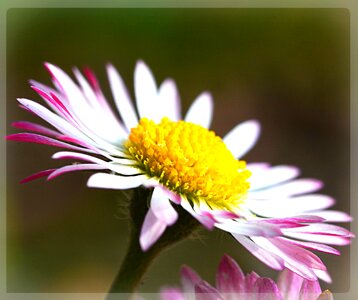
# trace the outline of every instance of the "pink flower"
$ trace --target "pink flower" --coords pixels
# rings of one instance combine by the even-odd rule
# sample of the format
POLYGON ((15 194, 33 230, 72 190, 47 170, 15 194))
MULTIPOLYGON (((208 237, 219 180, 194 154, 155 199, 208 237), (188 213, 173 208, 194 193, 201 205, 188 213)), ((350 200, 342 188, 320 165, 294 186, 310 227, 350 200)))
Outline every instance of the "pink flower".
POLYGON ((240 123, 221 139, 209 130, 213 112, 213 102, 210 93, 204 92, 196 98, 186 114, 182 118, 180 99, 175 83, 172 79, 167 79, 158 87, 150 69, 140 60, 136 66, 134 74, 135 107, 120 76, 112 65, 107 66, 108 77, 117 111, 111 108, 101 90, 95 75, 90 70, 85 70, 86 79, 78 69, 74 69, 77 84, 61 69, 51 64, 44 64, 52 77, 54 88, 32 81, 32 87, 45 102, 49 109, 35 101, 19 98, 20 107, 36 115, 48 123, 52 128, 26 121, 15 122, 11 125, 29 132, 8 135, 7 139, 16 141, 38 143, 67 149, 53 154, 52 159, 75 160, 76 164, 68 164, 62 167, 45 170, 30 176, 21 182, 27 182, 44 176, 49 180, 68 172, 90 170, 96 172, 88 180, 88 187, 116 189, 128 189, 143 186, 154 190, 140 235, 140 245, 145 252, 159 239, 168 226, 173 225, 179 216, 174 206, 179 206, 188 212, 209 230, 216 227, 229 233, 256 257, 273 269, 280 270, 287 268, 309 280, 321 279, 330 281, 326 268, 318 256, 308 250, 314 250, 339 255, 339 251, 325 244, 348 245, 354 235, 347 230, 326 222, 348 222, 352 219, 346 213, 328 209, 336 201, 327 195, 315 194, 322 186, 322 182, 315 179, 298 179, 299 169, 292 166, 272 166, 266 163, 247 163, 241 159, 255 144, 261 128, 257 121, 251 120, 240 123))
POLYGON ((254 272, 245 275, 237 263, 229 256, 224 255, 219 265, 216 276, 216 285, 214 287, 202 279, 197 273, 187 266, 183 266, 181 270, 181 278, 182 288, 166 287, 161 290, 161 300, 184 300, 188 299, 203 300, 285 300, 329 300, 334 298, 329 291, 322 292, 319 284, 317 280, 310 281, 299 276, 288 269, 284 269, 280 274, 277 283, 272 279, 260 276, 254 272))

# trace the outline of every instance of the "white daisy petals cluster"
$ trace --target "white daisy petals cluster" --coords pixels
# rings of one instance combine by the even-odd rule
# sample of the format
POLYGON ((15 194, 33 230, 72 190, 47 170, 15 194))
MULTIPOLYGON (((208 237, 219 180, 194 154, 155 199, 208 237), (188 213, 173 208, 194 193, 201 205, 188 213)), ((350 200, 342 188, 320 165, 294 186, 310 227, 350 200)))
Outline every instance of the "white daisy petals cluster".
POLYGON ((328 245, 348 245, 354 235, 345 229, 327 222, 350 222, 350 216, 340 211, 328 210, 335 202, 331 197, 315 193, 323 186, 320 181, 313 179, 298 179, 299 169, 291 166, 272 166, 266 163, 247 163, 241 159, 255 144, 261 128, 256 120, 250 120, 239 124, 221 139, 209 130, 213 112, 213 99, 207 91, 195 98, 186 115, 182 117, 180 99, 175 82, 171 79, 166 80, 158 86, 151 72, 144 62, 138 61, 134 75, 135 106, 120 75, 111 64, 106 67, 114 102, 118 110, 113 110, 107 101, 94 74, 88 69, 82 74, 78 69, 74 69, 75 82, 61 69, 49 63, 44 64, 51 75, 54 88, 32 81, 32 87, 45 102, 46 106, 27 99, 18 99, 20 106, 38 116, 49 124, 51 128, 25 121, 14 122, 13 126, 27 131, 10 135, 6 139, 47 145, 67 149, 53 154, 53 159, 68 159, 77 161, 59 168, 41 171, 23 180, 25 182, 42 177, 52 179, 70 171, 91 170, 95 172, 88 180, 88 187, 116 189, 128 189, 142 186, 154 189, 140 235, 140 245, 145 252, 159 239, 167 227, 173 225, 178 217, 177 209, 181 207, 188 212, 208 229, 216 227, 229 233, 255 256, 270 267, 278 270, 289 269, 310 281, 319 278, 329 282, 330 278, 324 264, 310 249, 337 255, 339 251, 328 245))

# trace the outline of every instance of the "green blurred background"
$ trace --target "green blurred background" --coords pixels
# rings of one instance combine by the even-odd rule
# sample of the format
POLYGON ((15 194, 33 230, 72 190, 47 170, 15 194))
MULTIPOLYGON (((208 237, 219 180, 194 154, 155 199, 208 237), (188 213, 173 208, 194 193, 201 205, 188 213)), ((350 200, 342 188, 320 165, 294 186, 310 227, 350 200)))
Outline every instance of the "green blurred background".
MULTIPOLYGON (((133 96, 133 72, 136 61, 141 58, 149 65, 159 82, 168 77, 174 78, 179 86, 184 113, 194 98, 204 90, 211 90, 215 100, 215 113, 212 127, 221 137, 239 122, 249 119, 259 119, 263 128, 261 138, 255 148, 245 158, 248 162, 265 161, 274 164, 290 164, 300 166, 303 176, 322 179, 326 185, 322 191, 338 199, 335 208, 349 212, 350 145, 349 140, 349 11, 344 9, 125 9, 12 9, 8 11, 7 34, 7 121, 9 134, 17 131, 9 127, 12 121, 38 119, 17 107, 16 96, 42 101, 28 86, 28 78, 49 84, 49 77, 41 64, 46 61, 56 64, 69 73, 73 66, 90 66, 96 73, 109 100, 112 101, 104 65, 109 61, 117 67, 133 96)), ((50 182, 42 180, 24 185, 18 184, 21 179, 34 172, 62 164, 49 158, 57 149, 44 146, 10 142, 7 149, 7 232, 7 292, 106 292, 113 279, 126 249, 128 227, 119 210, 123 195, 118 192, 85 188, 88 173, 68 174, 50 182)), ((149 271, 141 288, 142 292, 157 292, 161 285, 179 284, 179 269, 182 264, 189 264, 210 282, 214 281, 215 270, 223 253, 228 253, 237 260, 247 273, 254 269, 258 274, 276 277, 275 273, 252 256, 228 235, 219 231, 209 232, 202 230, 196 238, 184 242, 160 256, 149 271)), ((333 285, 322 285, 336 292, 346 292, 349 288, 349 247, 344 247, 340 257, 321 255, 328 266, 334 281, 333 285)))

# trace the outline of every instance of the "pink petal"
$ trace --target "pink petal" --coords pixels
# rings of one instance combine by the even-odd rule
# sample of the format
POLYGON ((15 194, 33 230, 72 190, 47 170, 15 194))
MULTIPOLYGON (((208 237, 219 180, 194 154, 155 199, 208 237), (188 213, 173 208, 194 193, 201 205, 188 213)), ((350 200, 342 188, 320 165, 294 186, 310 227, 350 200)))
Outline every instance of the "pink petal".
POLYGON ((300 276, 288 269, 284 269, 280 274, 279 276, 277 285, 284 299, 297 300, 299 300, 299 294, 302 284, 304 280, 303 277, 300 276))
POLYGON ((185 293, 194 293, 195 289, 195 285, 201 281, 203 281, 202 280, 198 274, 192 269, 189 267, 185 265, 183 266, 182 267, 180 272, 181 274, 181 282, 185 293))
POLYGON ((310 224, 306 226, 298 228, 293 228, 287 229, 284 231, 294 232, 305 233, 309 233, 323 235, 330 235, 346 237, 354 237, 354 234, 352 233, 348 230, 342 227, 330 224, 322 223, 317 223, 313 224, 310 224))
POLYGON ((208 229, 211 230, 214 228, 215 222, 215 218, 208 212, 201 212, 199 213, 197 212, 193 209, 188 201, 189 200, 183 199, 182 203, 181 201, 181 206, 187 211, 203 225, 208 229))
POLYGON ((326 270, 326 268, 318 257, 312 253, 304 249, 275 238, 268 239, 260 237, 252 237, 253 241, 265 249, 281 257, 284 261, 285 266, 301 276, 309 280, 316 280, 316 277, 312 269, 319 269, 326 270))
POLYGON ((281 237, 279 238, 283 240, 286 242, 309 249, 327 253, 335 255, 340 255, 340 252, 334 248, 331 247, 323 244, 316 243, 310 242, 306 242, 289 239, 281 237))
POLYGON ((234 157, 239 159, 247 153, 256 143, 258 139, 260 132, 260 125, 257 121, 253 120, 249 120, 239 124, 230 131, 223 139, 223 141, 234 156, 234 157))
POLYGON ((319 284, 318 280, 314 281, 304 280, 300 292, 300 300, 316 300, 321 293, 322 292, 319 284))
POLYGON ((215 228, 216 227, 228 232, 238 234, 249 236, 262 236, 271 237, 275 236, 282 235, 282 233, 279 227, 275 225, 262 223, 248 223, 238 222, 230 220, 227 220, 222 223, 215 224, 215 228))
POLYGON ((276 284, 272 279, 268 278, 258 278, 255 283, 254 286, 253 290, 254 294, 252 295, 252 299, 255 300, 259 300, 263 299, 268 300, 283 300, 283 299, 278 288, 276 284))
POLYGON ((162 288, 160 292, 160 299, 163 300, 185 300, 185 299, 184 295, 180 289, 176 288, 162 288))
POLYGON ((176 221, 178 217, 178 213, 176 211, 172 206, 161 188, 157 187, 158 188, 155 188, 152 195, 151 204, 151 210, 156 217, 163 222, 168 226, 173 225, 176 221))
POLYGON ((209 284, 206 282, 204 281, 202 281, 196 285, 195 288, 195 292, 196 300, 224 300, 223 296, 221 296, 219 292, 209 284))
POLYGON ((224 255, 219 265, 216 277, 216 285, 219 291, 223 293, 245 293, 245 276, 238 264, 228 255, 224 255))
POLYGON ((246 276, 245 281, 246 289, 246 293, 252 294, 253 292, 255 283, 258 278, 260 278, 260 276, 256 273, 253 271, 247 275, 246 276))
POLYGON ((165 230, 167 226, 164 222, 158 219, 154 214, 151 209, 149 209, 144 220, 141 231, 139 240, 141 248, 143 251, 147 251, 161 236, 165 230))
POLYGON ((260 260, 267 265, 272 268, 276 270, 282 270, 284 266, 284 263, 282 258, 262 248, 258 245, 246 237, 236 234, 232 234, 235 239, 239 242, 250 252, 260 260))
POLYGON ((213 110, 213 102, 211 94, 207 92, 204 92, 198 96, 191 105, 185 117, 185 121, 193 123, 198 124, 205 128, 209 128, 212 120, 213 110))

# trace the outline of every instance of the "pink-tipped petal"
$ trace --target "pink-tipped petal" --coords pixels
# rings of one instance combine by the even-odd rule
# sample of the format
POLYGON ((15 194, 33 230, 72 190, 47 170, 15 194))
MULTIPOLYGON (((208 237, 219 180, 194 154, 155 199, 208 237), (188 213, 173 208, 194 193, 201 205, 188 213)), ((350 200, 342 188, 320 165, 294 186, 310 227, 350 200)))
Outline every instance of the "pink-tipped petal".
POLYGON ((174 208, 173 208, 162 189, 160 187, 156 187, 158 188, 155 188, 152 195, 151 204, 151 209, 155 216, 164 223, 169 226, 174 224, 178 218, 178 214, 174 208))
POLYGON ((54 130, 48 128, 41 125, 30 122, 24 121, 19 121, 17 122, 13 122, 11 125, 16 128, 22 129, 38 133, 49 136, 53 137, 57 137, 62 134, 54 130))
POLYGON ((205 128, 209 128, 211 124, 213 112, 213 102, 211 94, 207 92, 204 92, 198 96, 194 101, 190 107, 185 117, 185 121, 187 122, 191 122, 197 124, 198 124, 205 128))
POLYGON ((90 177, 87 183, 88 187, 100 188, 115 189, 129 189, 137 187, 143 184, 148 177, 144 175, 130 176, 123 176, 115 175, 104 173, 96 173, 90 177))
POLYGON ((149 209, 144 220, 141 231, 139 240, 141 248, 143 251, 147 251, 161 236, 165 230, 167 226, 164 222, 158 219, 153 212, 152 209, 149 209))
POLYGON ((111 89, 117 108, 125 124, 128 131, 132 128, 136 127, 138 123, 138 118, 132 103, 128 92, 123 80, 113 65, 109 64, 107 67, 107 71, 111 89))
POLYGON ((28 142, 32 143, 43 144, 56 147, 65 148, 73 150, 91 152, 93 151, 83 148, 79 147, 66 143, 41 135, 30 133, 16 133, 18 134, 13 134, 6 136, 6 140, 10 140, 22 142, 28 142))
POLYGON ((260 132, 260 124, 254 120, 250 120, 239 124, 230 131, 223 139, 223 141, 234 156, 234 157, 239 159, 247 153, 256 143, 258 139, 260 132))
POLYGON ((245 293, 245 276, 238 264, 232 258, 227 255, 224 255, 219 265, 216 277, 216 285, 218 289, 221 293, 245 293))
POLYGON ((20 181, 21 184, 29 182, 43 177, 47 177, 50 174, 56 170, 57 169, 47 169, 49 170, 44 170, 31 175, 25 178, 20 181))
POLYGON ((276 284, 272 279, 268 278, 258 278, 255 283, 254 285, 252 299, 255 300, 263 300, 261 299, 270 300, 283 300, 283 299, 278 288, 276 284))
POLYGON ((181 202, 181 206, 187 211, 203 225, 208 229, 211 230, 214 228, 215 222, 215 218, 207 212, 206 214, 203 212, 199 213, 194 210, 186 199, 185 199, 181 202))
POLYGON ((135 68, 134 77, 134 87, 136 99, 137 107, 139 114, 140 118, 145 117, 158 122, 156 110, 159 109, 158 105, 157 88, 156 83, 154 77, 152 73, 146 64, 142 61, 138 61, 135 68))

